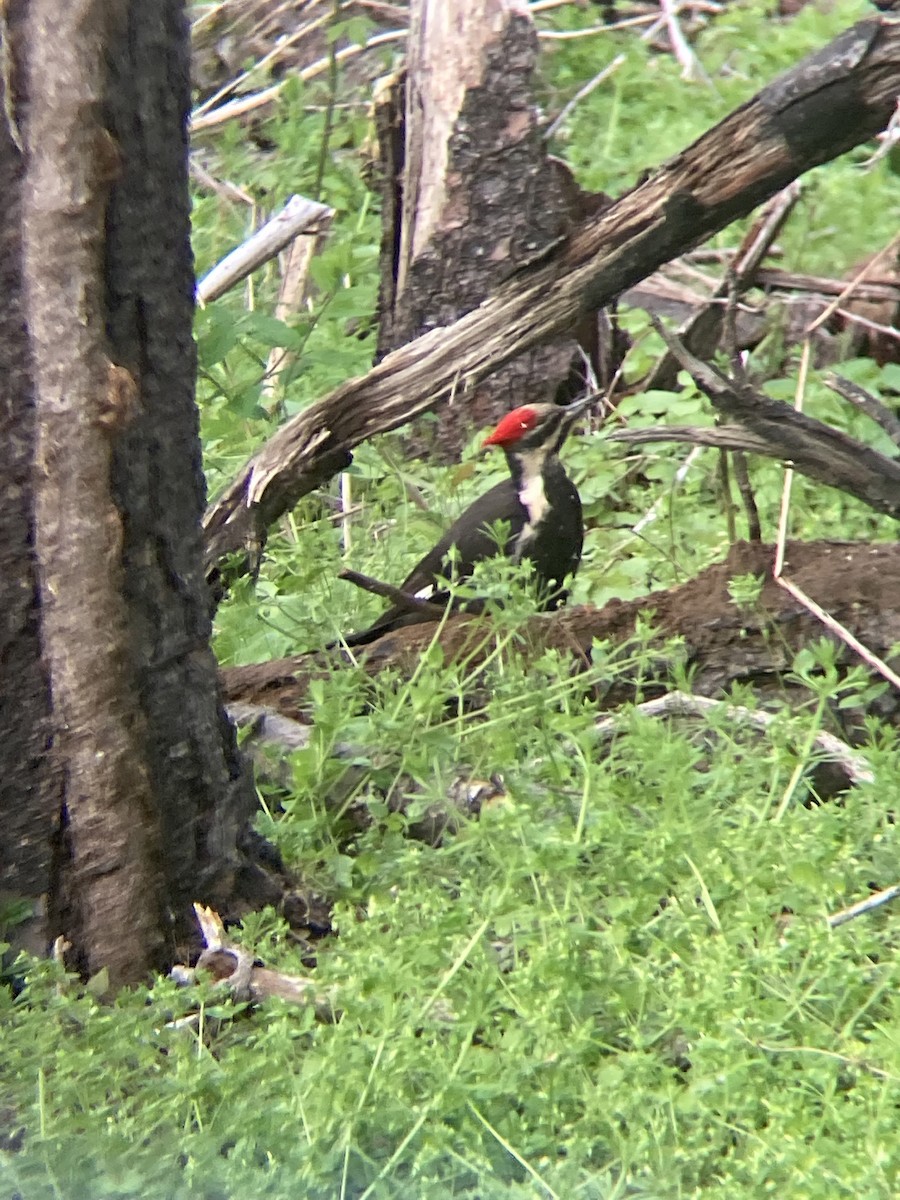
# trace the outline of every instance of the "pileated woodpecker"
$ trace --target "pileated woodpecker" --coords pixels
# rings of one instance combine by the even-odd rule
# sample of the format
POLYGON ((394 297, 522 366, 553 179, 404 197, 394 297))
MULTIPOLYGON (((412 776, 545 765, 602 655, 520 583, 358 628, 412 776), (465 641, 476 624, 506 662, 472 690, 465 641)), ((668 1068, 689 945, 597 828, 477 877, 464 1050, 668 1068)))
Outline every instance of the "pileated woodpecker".
MULTIPOLYGON (((565 579, 576 572, 581 556, 583 536, 582 506, 578 492, 557 456, 575 418, 585 410, 593 396, 565 407, 550 403, 537 403, 518 407, 504 417, 483 443, 483 447, 499 446, 506 454, 510 475, 471 504, 409 574, 399 590, 406 594, 438 604, 446 603, 448 593, 435 587, 438 578, 464 579, 471 575, 475 563, 500 553, 490 527, 504 521, 510 532, 502 552, 516 563, 527 558, 533 563, 541 608, 551 611, 566 602, 565 579)), ((396 605, 390 608, 368 628, 343 639, 348 646, 364 645, 395 629, 424 619, 420 615, 396 605)))

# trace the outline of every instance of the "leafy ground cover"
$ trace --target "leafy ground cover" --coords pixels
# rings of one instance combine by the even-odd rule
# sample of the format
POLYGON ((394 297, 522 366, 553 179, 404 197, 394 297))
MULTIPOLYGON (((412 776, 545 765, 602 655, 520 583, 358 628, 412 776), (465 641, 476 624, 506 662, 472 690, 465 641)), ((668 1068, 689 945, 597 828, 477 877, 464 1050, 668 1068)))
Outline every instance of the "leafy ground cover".
MULTIPOLYGON (((840 682, 821 647, 793 664, 814 690, 808 708, 782 714, 764 741, 750 736, 723 711, 699 731, 626 715, 611 747, 600 744, 589 684, 641 679, 648 653, 639 638, 624 652, 598 646, 588 679, 549 654, 527 671, 503 650, 520 611, 514 603, 497 617, 497 652, 488 681, 426 655, 412 680, 382 678, 372 692, 351 669, 316 684, 313 745, 294 756, 291 794, 263 793, 259 828, 310 883, 336 900, 336 935, 317 948, 316 978, 339 997, 341 1020, 327 1025, 277 1001, 254 1013, 207 988, 180 989, 164 978, 108 1004, 48 963, 23 963, 24 990, 0 987, 0 1197, 221 1200, 239 1196, 323 1200, 585 1198, 891 1197, 897 1193, 896 1119, 900 1074, 896 919, 887 910, 832 930, 826 915, 894 880, 900 751, 893 733, 872 723, 859 732, 877 780, 823 805, 809 789, 815 734, 866 682, 840 682), (406 822, 444 795, 457 777, 503 774, 506 795, 436 849, 406 838, 406 822), (336 740, 353 743, 374 823, 360 834, 330 815, 323 800, 342 768, 330 754, 336 740), (417 802, 405 819, 377 799, 400 777, 415 785, 417 802)), ((252 311, 235 295, 197 314, 204 438, 213 491, 282 418, 368 365, 372 339, 361 336, 375 304, 378 224, 361 177, 362 109, 336 109, 327 155, 321 155, 326 92, 293 86, 264 131, 274 149, 263 154, 226 126, 215 144, 225 174, 274 204, 293 191, 318 194, 337 209, 333 234, 316 267, 319 295, 313 310, 284 327, 270 318, 274 280, 259 281, 252 311), (272 344, 296 350, 296 365, 273 414, 260 401, 261 367, 272 344)), ((404 461, 397 437, 358 451, 351 478, 359 512, 345 553, 328 502, 310 496, 275 535, 258 584, 238 589, 219 615, 217 646, 223 663, 257 661, 320 643, 367 620, 375 609, 334 577, 341 564, 398 580, 450 517, 503 472, 470 447, 457 471, 404 461)), ((545 104, 551 111, 598 69, 597 54, 627 53, 626 66, 574 112, 559 141, 586 185, 619 191, 781 70, 862 14, 846 2, 779 23, 753 2, 731 7, 713 22, 696 47, 713 85, 683 83, 676 63, 623 36, 599 51, 597 39, 556 44, 544 67, 545 104)), ((678 482, 684 451, 655 450, 636 463, 597 437, 582 437, 567 450, 593 526, 575 600, 635 596, 686 577, 721 554, 728 537, 712 455, 678 482), (637 538, 631 527, 658 500, 660 516, 637 538)), ((889 165, 861 174, 857 155, 818 171, 782 240, 791 268, 837 274, 890 237, 889 165)), ((886 525, 848 499, 798 481, 792 519, 797 536, 887 537, 886 525)), ((194 207, 200 272, 245 235, 243 215, 200 193, 194 207)), ((298 947, 274 912, 249 914, 238 937, 270 965, 300 971, 298 947)), ((690 388, 675 402, 648 395, 627 402, 630 421, 710 419, 690 388)), ((877 444, 877 435, 813 379, 810 410, 877 444)), ((757 501, 770 531, 774 526, 781 472, 766 463, 753 467, 757 501)), ((862 359, 842 369, 873 389, 897 379, 862 359)), ((571 7, 551 14, 559 29, 594 17, 571 7)), ((648 359, 659 346, 631 315, 648 359)), ((792 395, 790 378, 771 382, 771 394, 792 395)))

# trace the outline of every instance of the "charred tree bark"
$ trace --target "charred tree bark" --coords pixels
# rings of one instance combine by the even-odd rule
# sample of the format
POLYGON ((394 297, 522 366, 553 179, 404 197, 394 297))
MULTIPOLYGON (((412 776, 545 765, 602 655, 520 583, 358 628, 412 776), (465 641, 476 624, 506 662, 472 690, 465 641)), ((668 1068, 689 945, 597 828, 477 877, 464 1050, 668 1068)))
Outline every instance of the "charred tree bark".
POLYGON ((218 903, 233 892, 241 860, 237 842, 255 800, 218 698, 198 523, 205 499, 194 398, 193 277, 190 251, 185 127, 188 109, 187 32, 181 0, 145 5, 139 0, 30 0, 17 49, 25 96, 18 112, 27 164, 23 185, 23 267, 37 422, 33 475, 35 548, 40 584, 41 632, 52 694, 53 759, 64 783, 55 821, 61 847, 50 883, 49 937, 61 933, 72 943, 76 965, 88 974, 106 966, 113 984, 135 981, 169 961, 176 940, 188 929, 190 901, 202 897, 218 903))
MULTIPOLYGON (((412 0, 406 73, 378 107, 383 222, 379 306, 379 358, 435 327, 449 325, 482 302, 512 269, 545 251, 571 230, 574 215, 568 211, 561 172, 548 157, 531 88, 538 55, 537 33, 526 7, 514 0, 412 0)), ((559 338, 529 350, 473 389, 463 404, 447 405, 436 428, 418 427, 414 446, 454 461, 473 425, 493 424, 511 405, 510 397, 540 401, 551 400, 557 384, 566 377, 576 345, 572 338, 559 338)))
MULTIPOLYGON (((33 491, 31 471, 36 433, 33 390, 22 284, 21 199, 23 171, 20 130, 13 120, 0 117, 0 191, 5 209, 0 231, 0 479, 3 487, 0 502, 0 878, 4 891, 40 906, 49 888, 51 848, 50 831, 56 822, 61 802, 61 777, 47 751, 50 737, 48 687, 41 656, 38 591, 33 552, 33 491)), ((0 74, 0 112, 10 114, 18 110, 19 82, 10 68, 0 74)), ((22 37, 22 3, 7 5, 4 35, 8 49, 22 37)))
POLYGON ((565 242, 502 283, 484 303, 449 327, 435 329, 390 354, 363 379, 351 381, 285 425, 242 470, 206 516, 208 560, 215 565, 225 554, 262 543, 268 526, 302 497, 348 463, 352 448, 370 436, 397 427, 452 397, 460 398, 500 366, 571 324, 581 312, 601 306, 666 262, 747 213, 804 172, 845 152, 885 128, 900 90, 900 22, 875 18, 859 23, 766 88, 600 214, 581 224, 565 242))

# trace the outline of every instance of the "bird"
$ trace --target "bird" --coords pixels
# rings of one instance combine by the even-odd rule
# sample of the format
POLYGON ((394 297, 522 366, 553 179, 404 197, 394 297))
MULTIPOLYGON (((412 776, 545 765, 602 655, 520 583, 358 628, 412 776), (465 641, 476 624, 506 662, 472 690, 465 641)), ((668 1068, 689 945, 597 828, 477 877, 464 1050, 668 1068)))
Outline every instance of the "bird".
MULTIPOLYGON (((483 441, 483 448, 499 447, 505 453, 510 476, 491 488, 466 509, 430 551, 415 565, 398 590, 406 595, 445 606, 450 594, 438 580, 467 580, 477 562, 502 553, 514 562, 528 560, 533 564, 538 604, 543 611, 552 611, 566 602, 565 581, 576 573, 580 560, 584 533, 581 499, 557 455, 576 417, 583 413, 594 396, 590 395, 568 406, 542 402, 522 405, 507 413, 483 441), (509 530, 505 545, 499 549, 494 529, 499 521, 509 530)), ((366 645, 398 628, 432 618, 395 603, 365 629, 345 636, 339 644, 350 647, 366 645)))

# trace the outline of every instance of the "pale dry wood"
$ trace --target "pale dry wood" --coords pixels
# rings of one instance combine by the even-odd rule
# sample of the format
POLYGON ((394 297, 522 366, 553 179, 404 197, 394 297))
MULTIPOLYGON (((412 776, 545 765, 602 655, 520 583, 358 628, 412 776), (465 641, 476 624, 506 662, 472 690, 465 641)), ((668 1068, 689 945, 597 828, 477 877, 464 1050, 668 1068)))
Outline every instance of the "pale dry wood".
POLYGON ((318 236, 334 215, 334 210, 325 205, 295 194, 285 204, 283 209, 209 271, 197 286, 197 300, 202 305, 212 302, 275 256, 302 234, 318 236))
MULTIPOLYGON (((761 709, 751 709, 745 706, 728 704, 712 698, 675 691, 653 700, 636 705, 632 711, 651 718, 686 717, 708 717, 711 713, 720 712, 738 724, 750 726, 761 732, 768 732, 778 719, 777 715, 761 709)), ((850 783, 857 785, 875 782, 875 776, 867 759, 840 739, 823 730, 818 732, 813 740, 814 747, 822 756, 839 765, 850 783)), ((604 740, 609 740, 621 729, 624 718, 619 714, 600 718, 594 726, 604 740)))
POLYGON ((173 967, 172 976, 179 984, 186 985, 194 982, 197 971, 208 971, 215 976, 217 985, 229 989, 236 1001, 257 1003, 276 997, 288 1003, 314 1007, 318 1019, 329 1024, 340 1015, 335 1003, 336 993, 334 989, 323 989, 311 978, 279 972, 257 965, 253 955, 242 947, 234 945, 226 936, 223 922, 214 910, 195 902, 194 909, 206 947, 193 969, 180 964, 173 967))
MULTIPOLYGON (((310 236, 295 237, 286 247, 283 257, 283 267, 279 295, 274 314, 276 319, 285 322, 300 310, 308 293, 309 271, 313 258, 319 251, 329 231, 333 214, 333 209, 326 209, 316 223, 316 232, 310 231, 310 236)), ((273 398, 281 375, 294 359, 293 352, 283 347, 273 347, 269 352, 261 394, 261 399, 264 404, 273 398)))
POLYGON ((895 884, 871 895, 829 916, 828 923, 831 928, 836 928, 860 916, 875 910, 900 897, 900 884, 895 884))

